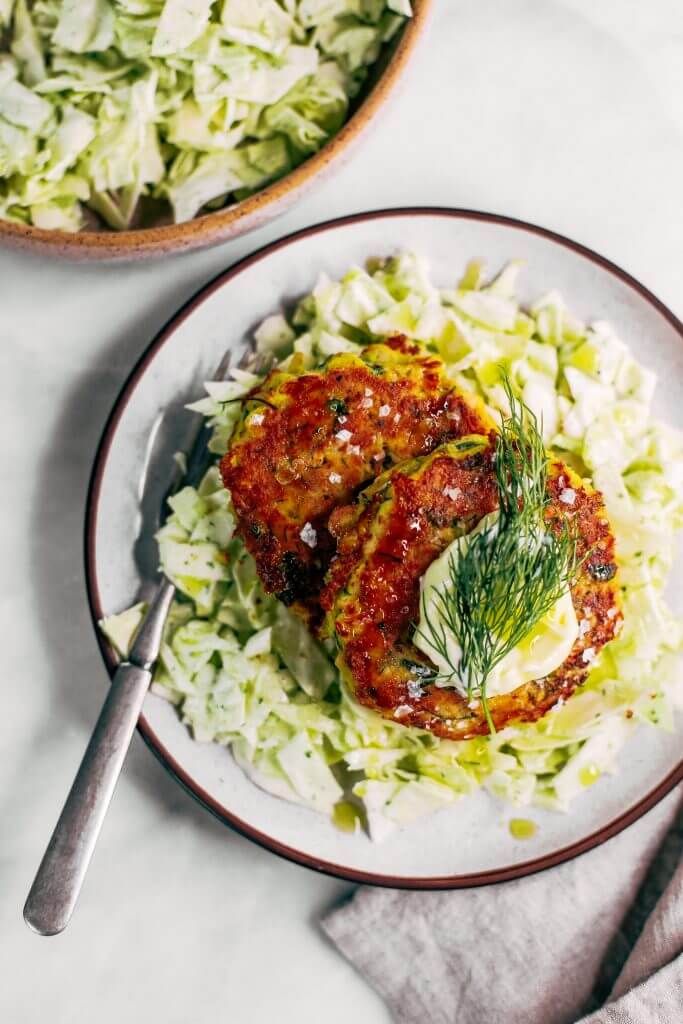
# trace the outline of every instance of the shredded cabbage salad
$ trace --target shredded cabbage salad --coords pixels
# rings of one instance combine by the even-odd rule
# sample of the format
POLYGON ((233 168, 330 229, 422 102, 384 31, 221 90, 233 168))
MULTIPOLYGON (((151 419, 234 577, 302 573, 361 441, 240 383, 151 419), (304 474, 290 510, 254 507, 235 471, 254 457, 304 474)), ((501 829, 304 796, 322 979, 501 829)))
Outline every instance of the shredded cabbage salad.
POLYGON ((115 230, 145 219, 141 197, 170 204, 176 223, 247 196, 288 172, 317 150, 341 127, 353 99, 382 48, 411 14, 408 0, 77 0, 0 0, 0 51, 0 96, 0 218, 44 228, 76 231, 84 225, 86 208, 115 230))
MULTIPOLYGON (((424 260, 407 252, 364 269, 353 268, 338 282, 323 276, 289 319, 280 313, 268 317, 255 334, 257 347, 287 361, 292 352, 303 354, 307 367, 319 366, 328 356, 401 331, 440 354, 456 384, 479 393, 491 408, 505 410, 506 396, 499 382, 501 367, 542 422, 547 445, 603 492, 617 544, 624 617, 623 630, 598 656, 585 686, 535 724, 509 727, 490 737, 454 742, 395 724, 354 703, 341 685, 331 651, 315 642, 297 618, 261 588, 252 560, 234 534, 235 520, 217 468, 211 468, 198 490, 186 487, 170 499, 171 513, 158 535, 161 564, 182 595, 173 607, 152 689, 173 702, 197 741, 227 744, 242 767, 262 788, 330 815, 342 827, 366 826, 375 839, 481 787, 508 803, 566 810, 571 800, 603 774, 616 771, 618 751, 641 722, 672 731, 674 707, 681 704, 677 655, 683 647, 683 627, 667 606, 663 590, 674 557, 675 533, 683 524, 683 436, 650 416, 655 380, 604 321, 587 326, 570 313, 558 293, 545 294, 531 309, 522 309, 514 294, 519 263, 510 264, 488 285, 481 264, 470 263, 457 286, 441 290, 432 283, 424 260)), ((223 454, 240 413, 239 399, 257 382, 257 377, 236 369, 230 381, 206 384, 208 396, 191 407, 212 418, 214 452, 223 454)), ((102 628, 124 656, 144 609, 140 605, 102 622, 102 628)))

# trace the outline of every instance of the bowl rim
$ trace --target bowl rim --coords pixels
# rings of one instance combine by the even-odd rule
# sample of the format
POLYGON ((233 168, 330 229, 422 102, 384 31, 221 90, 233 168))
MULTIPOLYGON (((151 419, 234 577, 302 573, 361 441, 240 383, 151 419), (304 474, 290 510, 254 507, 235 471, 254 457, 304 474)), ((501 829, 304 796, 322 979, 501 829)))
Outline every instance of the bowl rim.
MULTIPOLYGON (((479 221, 516 228, 547 239, 582 256, 607 271, 634 291, 660 314, 674 329, 683 344, 683 322, 643 284, 616 264, 589 248, 556 232, 522 220, 503 215, 467 209, 433 206, 408 206, 367 211, 320 222, 288 234, 260 248, 219 273, 180 307, 145 348, 123 384, 105 424, 95 455, 87 492, 84 523, 84 553, 87 600, 97 642, 110 677, 118 664, 114 651, 98 627, 98 621, 104 616, 98 584, 96 564, 96 528, 101 487, 109 452, 120 420, 142 374, 178 326, 210 295, 255 263, 268 258, 270 254, 303 238, 356 223, 393 217, 432 216, 479 221)), ((425 877, 408 877, 354 869, 315 856, 277 840, 237 816, 196 782, 159 739, 142 711, 137 728, 147 746, 175 780, 216 818, 242 835, 278 856, 313 870, 354 883, 399 889, 428 891, 471 888, 504 882, 534 874, 575 858, 603 843, 634 823, 657 804, 683 780, 683 759, 647 794, 599 829, 551 853, 501 868, 461 874, 425 877)))
POLYGON ((258 228, 281 210, 288 199, 292 201, 356 141, 396 87, 425 28, 434 0, 412 0, 413 14, 406 22, 384 68, 351 116, 323 147, 290 172, 246 199, 223 209, 197 216, 186 222, 122 231, 105 230, 70 232, 39 228, 0 219, 0 244, 46 253, 53 253, 76 259, 110 259, 168 254, 209 246, 258 228))

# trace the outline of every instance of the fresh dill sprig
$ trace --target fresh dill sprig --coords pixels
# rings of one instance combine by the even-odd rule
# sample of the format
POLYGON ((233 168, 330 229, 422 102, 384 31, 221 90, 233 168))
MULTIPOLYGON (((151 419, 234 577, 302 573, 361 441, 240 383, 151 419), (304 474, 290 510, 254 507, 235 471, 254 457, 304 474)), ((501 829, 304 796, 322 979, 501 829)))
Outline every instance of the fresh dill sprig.
POLYGON ((566 524, 557 532, 548 528, 544 515, 548 500, 546 487, 548 460, 535 415, 513 393, 508 379, 504 381, 511 416, 502 419, 494 454, 494 468, 499 496, 499 514, 471 537, 464 551, 449 559, 447 582, 431 594, 437 616, 427 608, 426 594, 422 599, 423 621, 422 635, 452 671, 440 677, 449 680, 457 677, 467 688, 468 699, 480 698, 491 734, 495 731, 486 696, 486 684, 491 672, 557 602, 574 577, 577 566, 575 532, 566 524), (456 665, 448 639, 454 635, 461 652, 456 665))

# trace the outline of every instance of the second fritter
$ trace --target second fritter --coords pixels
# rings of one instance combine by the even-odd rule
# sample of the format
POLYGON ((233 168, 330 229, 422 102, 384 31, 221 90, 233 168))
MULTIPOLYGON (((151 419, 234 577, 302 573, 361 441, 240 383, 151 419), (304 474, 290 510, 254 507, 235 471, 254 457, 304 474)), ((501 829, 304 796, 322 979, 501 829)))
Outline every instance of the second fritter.
MULTIPOLYGON (((420 579, 434 560, 458 537, 469 532, 483 517, 498 508, 498 493, 492 468, 493 448, 488 437, 472 437, 446 444, 425 458, 416 459, 388 471, 363 493, 355 504, 336 510, 329 524, 339 546, 321 600, 327 614, 326 627, 339 646, 338 664, 351 693, 362 704, 401 724, 426 729, 444 738, 461 739, 489 733, 482 701, 469 701, 456 689, 434 684, 435 667, 411 640, 419 615, 420 579)), ((580 568, 571 588, 571 597, 581 629, 567 660, 549 675, 488 700, 491 718, 497 730, 514 721, 535 721, 584 682, 596 653, 616 634, 620 621, 614 543, 600 495, 556 458, 548 466, 546 524, 557 531, 569 520, 577 539, 577 555, 580 568), (564 499, 568 493, 573 497, 570 506, 564 499)))

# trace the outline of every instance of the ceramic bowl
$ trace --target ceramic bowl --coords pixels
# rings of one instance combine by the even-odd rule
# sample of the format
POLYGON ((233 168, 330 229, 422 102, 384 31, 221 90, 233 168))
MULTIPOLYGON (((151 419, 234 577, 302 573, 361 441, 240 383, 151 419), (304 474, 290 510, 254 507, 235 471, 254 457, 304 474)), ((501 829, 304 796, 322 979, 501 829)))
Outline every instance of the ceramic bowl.
POLYGON ((432 0, 413 0, 413 17, 407 21, 399 36, 388 46, 373 69, 364 95, 343 127, 321 150, 287 175, 245 200, 212 213, 208 213, 181 224, 167 224, 120 232, 105 230, 86 230, 76 233, 41 229, 0 220, 0 245, 22 248, 68 260, 135 260, 209 247, 254 230, 283 213, 320 180, 340 166, 380 111, 398 83, 424 29, 432 0))

